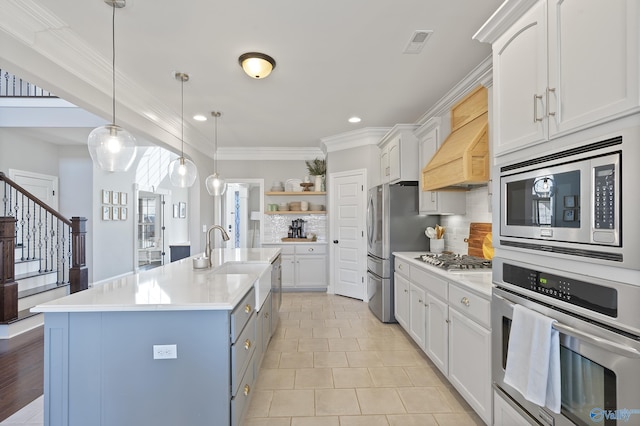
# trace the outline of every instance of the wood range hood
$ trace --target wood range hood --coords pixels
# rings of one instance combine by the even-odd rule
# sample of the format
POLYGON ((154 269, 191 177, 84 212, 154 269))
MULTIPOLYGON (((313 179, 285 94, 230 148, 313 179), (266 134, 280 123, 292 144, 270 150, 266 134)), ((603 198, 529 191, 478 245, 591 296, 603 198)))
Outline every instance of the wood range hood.
POLYGON ((486 184, 489 179, 488 115, 487 88, 479 86, 451 108, 451 133, 434 155, 428 164, 422 169, 421 178, 421 191, 440 191, 467 190, 471 187, 486 184))

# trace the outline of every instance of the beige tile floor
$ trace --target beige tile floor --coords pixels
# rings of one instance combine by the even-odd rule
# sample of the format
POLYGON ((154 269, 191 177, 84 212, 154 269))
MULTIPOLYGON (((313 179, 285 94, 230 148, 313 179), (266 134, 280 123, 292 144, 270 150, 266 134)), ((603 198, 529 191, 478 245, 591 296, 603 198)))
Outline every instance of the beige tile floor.
MULTIPOLYGON (((264 356, 254 394, 243 426, 474 426, 485 425, 445 378, 397 324, 383 324, 372 315, 365 303, 344 297, 317 293, 284 293, 281 314, 281 322, 264 356)), ((0 424, 0 425, 43 426, 43 398, 40 397, 0 424)))
POLYGON ((369 311, 367 303, 339 296, 315 293, 284 293, 281 313, 281 321, 263 359, 253 397, 244 421, 244 426, 447 426, 485 425, 482 421, 398 324, 383 324, 369 311))

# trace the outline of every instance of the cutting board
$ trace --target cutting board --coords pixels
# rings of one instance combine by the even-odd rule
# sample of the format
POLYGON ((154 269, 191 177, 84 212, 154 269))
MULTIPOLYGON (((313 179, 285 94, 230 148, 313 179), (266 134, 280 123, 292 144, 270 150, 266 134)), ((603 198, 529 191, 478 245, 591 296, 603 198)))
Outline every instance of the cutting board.
POLYGON ((484 257, 483 250, 483 242, 486 235, 492 231, 492 227, 491 223, 471 222, 469 230, 469 237, 465 240, 468 244, 468 255, 480 257, 484 257))

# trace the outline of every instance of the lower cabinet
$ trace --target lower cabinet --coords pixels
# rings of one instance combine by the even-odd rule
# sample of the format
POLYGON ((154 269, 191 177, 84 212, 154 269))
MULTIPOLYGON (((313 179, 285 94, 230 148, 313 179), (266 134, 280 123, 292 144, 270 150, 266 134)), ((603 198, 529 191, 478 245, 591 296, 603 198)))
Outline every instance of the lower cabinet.
POLYGON ((529 421, 527 416, 520 413, 503 398, 498 391, 494 390, 493 397, 494 426, 524 426, 537 425, 538 423, 533 421, 529 421))
POLYGON ((491 332, 452 308, 449 308, 449 379, 456 388, 467 400, 483 419, 491 419, 491 371, 489 367, 491 363, 491 332))
POLYGON ((409 298, 410 302, 410 314, 409 333, 420 347, 424 349, 425 345, 426 309, 426 294, 424 289, 412 283, 410 285, 410 294, 409 298))
POLYGON ((306 244, 287 243, 283 244, 263 244, 263 247, 276 247, 281 248, 282 268, 282 284, 283 290, 326 290, 328 285, 327 278, 327 251, 326 244, 306 244))
POLYGON ((396 271, 394 275, 396 319, 405 330, 424 351, 475 411, 487 424, 491 424, 492 414, 491 358, 490 301, 488 296, 470 291, 464 284, 447 281, 443 276, 432 273, 423 268, 410 264, 403 259, 396 258, 396 271), (400 263, 404 266, 401 271, 397 268, 400 263))
POLYGON ((403 326, 406 330, 409 328, 409 322, 410 301, 409 288, 410 284, 407 278, 396 272, 394 275, 394 307, 395 317, 399 324, 403 326))
POLYGON ((443 374, 447 375, 449 366, 449 335, 448 328, 449 324, 447 304, 429 293, 426 297, 427 303, 427 325, 425 341, 425 351, 436 366, 440 369, 443 374))

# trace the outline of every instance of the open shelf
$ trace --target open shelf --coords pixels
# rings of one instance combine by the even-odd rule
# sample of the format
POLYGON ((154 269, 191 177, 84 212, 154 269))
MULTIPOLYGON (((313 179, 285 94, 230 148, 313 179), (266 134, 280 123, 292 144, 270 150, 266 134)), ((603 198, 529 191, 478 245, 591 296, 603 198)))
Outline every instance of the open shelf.
POLYGON ((311 214, 315 214, 322 215, 326 214, 326 211, 304 211, 298 210, 300 211, 265 211, 264 214, 271 215, 296 215, 311 214))
POLYGON ((266 192, 265 194, 269 196, 297 196, 318 195, 326 195, 326 191, 299 191, 289 192, 291 191, 285 192, 274 192, 270 191, 272 192, 266 192))

